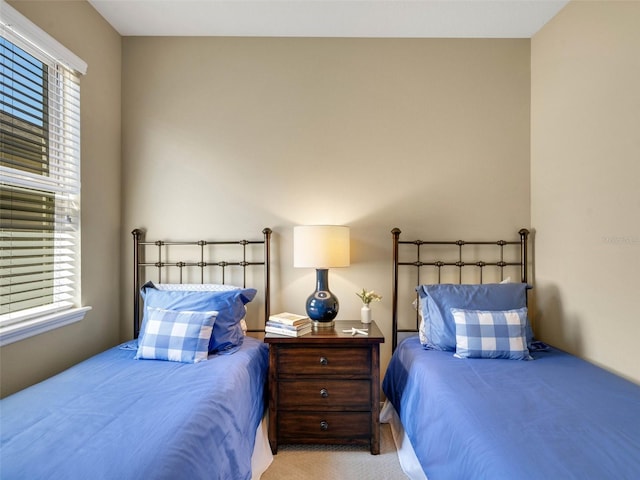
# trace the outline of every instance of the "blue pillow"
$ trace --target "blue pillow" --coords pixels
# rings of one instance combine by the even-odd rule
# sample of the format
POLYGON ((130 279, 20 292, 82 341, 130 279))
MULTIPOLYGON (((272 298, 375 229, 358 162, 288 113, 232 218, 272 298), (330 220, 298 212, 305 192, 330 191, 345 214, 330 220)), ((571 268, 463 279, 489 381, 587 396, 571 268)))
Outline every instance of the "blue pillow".
MULTIPOLYGON (((417 289, 420 299, 420 305, 424 328, 421 340, 425 348, 448 351, 455 351, 456 345, 456 329, 454 320, 451 312, 451 308, 498 311, 509 310, 527 307, 527 297, 526 292, 529 287, 526 283, 503 283, 501 284, 482 284, 478 285, 452 284, 420 285, 417 289)), ((533 339, 533 334, 528 320, 525 327, 528 346, 533 339)))
MULTIPOLYGON (((258 292, 254 289, 248 288, 225 291, 188 291, 174 290, 168 291, 156 289, 152 283, 147 283, 142 288, 142 296, 144 300, 145 306, 175 310, 198 311, 218 311, 209 345, 209 353, 233 353, 242 345, 244 338, 241 322, 246 313, 245 305, 251 301, 258 292)), ((143 328, 147 315, 146 308, 143 320, 143 328)))
POLYGON ((503 311, 491 311, 469 310, 452 308, 451 312, 455 320, 456 332, 456 352, 454 356, 461 358, 487 358, 496 359, 501 358, 515 360, 532 360, 527 345, 526 338, 527 308, 503 311))
POLYGON ((195 363, 208 359, 208 346, 216 316, 218 312, 214 311, 202 312, 166 310, 147 306, 145 310, 146 314, 146 320, 143 325, 138 341, 136 359, 149 359, 164 360, 187 363, 195 363))

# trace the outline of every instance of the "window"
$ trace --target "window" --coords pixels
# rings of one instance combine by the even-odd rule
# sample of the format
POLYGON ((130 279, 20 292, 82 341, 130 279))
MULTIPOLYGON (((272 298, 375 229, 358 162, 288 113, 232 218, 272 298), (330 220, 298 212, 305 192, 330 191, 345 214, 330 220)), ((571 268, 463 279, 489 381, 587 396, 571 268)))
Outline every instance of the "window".
POLYGON ((0 38, 0 346, 81 319, 88 308, 80 308, 80 74, 87 70, 84 63, 2 1, 3 14, 0 38))

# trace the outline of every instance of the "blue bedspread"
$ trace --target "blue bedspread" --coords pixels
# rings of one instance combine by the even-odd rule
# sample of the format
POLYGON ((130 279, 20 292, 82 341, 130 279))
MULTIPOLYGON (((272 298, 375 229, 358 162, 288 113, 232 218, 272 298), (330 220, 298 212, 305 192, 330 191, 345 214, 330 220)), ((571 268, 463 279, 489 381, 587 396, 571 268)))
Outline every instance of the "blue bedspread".
POLYGON ((253 338, 247 337, 239 351, 231 355, 210 356, 208 361, 192 364, 150 360, 134 360, 135 351, 116 347, 89 359, 50 379, 6 398, 0 402, 0 476, 3 480, 24 479, 154 479, 251 479, 251 460, 256 430, 264 411, 264 393, 268 364, 268 346, 253 338))
POLYGON ((400 345, 391 360, 383 382, 383 390, 399 415, 418 458, 429 480, 456 479, 490 480, 509 479, 580 479, 640 479, 640 387, 576 357, 552 348, 548 351, 533 353, 535 361, 523 361, 455 358, 452 353, 423 349, 417 337, 411 337, 400 345))

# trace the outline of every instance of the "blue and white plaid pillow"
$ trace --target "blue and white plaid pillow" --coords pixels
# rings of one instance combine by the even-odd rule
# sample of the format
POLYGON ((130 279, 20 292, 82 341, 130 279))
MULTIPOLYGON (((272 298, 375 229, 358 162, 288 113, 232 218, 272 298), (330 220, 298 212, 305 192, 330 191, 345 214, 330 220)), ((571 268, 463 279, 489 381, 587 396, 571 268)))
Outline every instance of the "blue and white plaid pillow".
POLYGON ((532 360, 527 346, 526 336, 527 308, 522 308, 513 310, 497 311, 468 310, 451 308, 451 312, 455 322, 456 332, 456 351, 455 356, 459 358, 502 358, 516 360, 532 360))
POLYGON ((195 363, 208 359, 208 346, 218 311, 201 312, 168 310, 152 307, 146 307, 147 313, 138 341, 138 347, 135 359, 148 359, 165 360, 186 363, 195 363))

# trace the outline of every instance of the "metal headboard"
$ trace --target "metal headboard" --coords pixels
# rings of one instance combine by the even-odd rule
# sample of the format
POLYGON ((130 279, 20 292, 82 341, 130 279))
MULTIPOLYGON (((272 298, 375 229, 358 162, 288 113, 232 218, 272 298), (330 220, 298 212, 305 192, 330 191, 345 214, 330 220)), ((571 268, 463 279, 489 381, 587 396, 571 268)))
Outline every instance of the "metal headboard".
POLYGON ((416 309, 415 328, 399 328, 398 321, 398 298, 399 266, 416 267, 416 286, 421 284, 421 268, 429 266, 435 268, 437 272, 437 283, 441 283, 442 273, 443 268, 458 268, 457 283, 462 283, 463 278, 462 271, 464 267, 473 267, 479 269, 479 283, 483 283, 483 272, 486 267, 495 267, 499 270, 500 280, 504 279, 504 268, 509 267, 519 267, 520 281, 526 283, 528 278, 527 265, 527 247, 529 230, 523 228, 518 232, 520 240, 512 241, 499 240, 495 241, 466 241, 462 240, 446 241, 400 240, 401 229, 393 228, 391 232, 393 237, 393 282, 392 325, 392 351, 397 345, 399 332, 417 332, 419 327, 419 316, 416 309), (472 261, 463 260, 463 248, 468 246, 495 246, 494 256, 488 261, 479 259, 472 261), (432 257, 433 252, 424 252, 423 246, 450 246, 455 252, 457 248, 457 257, 455 261, 442 261, 432 257), (514 248, 519 249, 518 261, 511 261, 505 260, 505 248, 514 248), (400 248, 405 246, 415 250, 409 253, 413 261, 401 261, 399 256, 400 248), (422 260, 426 255, 430 256, 426 262, 422 260))
MULTIPOLYGON (((246 287, 247 268, 251 266, 264 266, 264 318, 268 320, 270 309, 270 267, 271 259, 270 244, 272 231, 269 227, 262 230, 263 240, 243 240, 211 241, 207 240, 187 241, 144 241, 145 230, 141 229, 132 230, 133 240, 134 268, 133 285, 133 310, 133 326, 134 338, 138 337, 141 317, 140 290, 143 284, 143 270, 148 267, 156 268, 158 283, 162 282, 163 274, 168 278, 168 268, 178 269, 178 283, 183 283, 183 274, 187 268, 194 268, 199 269, 199 277, 200 283, 205 283, 205 270, 213 266, 221 269, 221 279, 220 283, 224 284, 226 279, 225 275, 227 267, 238 267, 242 269, 242 287, 246 287), (193 254, 193 247, 199 255, 199 261, 176 261, 163 258, 163 247, 170 246, 187 246, 193 254), (216 260, 212 261, 207 259, 205 253, 207 246, 234 246, 233 251, 241 253, 241 260, 216 260), (247 261, 247 251, 250 245, 264 245, 262 261, 247 261), (157 257, 155 261, 145 261, 145 246, 157 246, 157 257)), ((262 332, 264 329, 249 329, 250 332, 262 332)))

